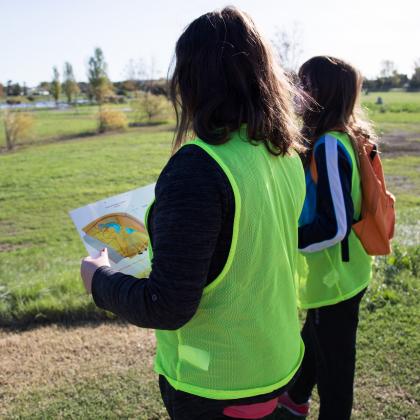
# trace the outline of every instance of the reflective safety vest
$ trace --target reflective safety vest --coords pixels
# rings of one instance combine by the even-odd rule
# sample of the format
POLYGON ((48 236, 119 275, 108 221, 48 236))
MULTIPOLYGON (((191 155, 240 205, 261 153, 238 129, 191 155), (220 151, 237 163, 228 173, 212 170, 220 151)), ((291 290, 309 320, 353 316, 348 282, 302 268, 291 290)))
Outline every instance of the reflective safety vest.
MULTIPOLYGON (((349 254, 349 261, 343 261, 341 248, 342 244, 338 243, 332 246, 316 252, 300 253, 299 271, 298 294, 299 306, 307 309, 331 305, 349 299, 368 286, 372 273, 372 258, 366 252, 360 241, 352 229, 348 238, 349 254)), ((355 153, 349 136, 344 132, 332 131, 325 134, 335 138, 339 147, 343 147, 352 165, 352 187, 351 192, 354 208, 354 220, 357 221, 360 217, 362 197, 361 182, 355 153)), ((310 173, 309 167, 306 176, 307 190, 313 191, 316 187, 310 173)), ((314 203, 308 203, 308 200, 316 200, 316 194, 306 194, 305 209, 309 207, 315 208, 314 203)))
POLYGON ((163 375, 175 389, 211 399, 235 399, 268 393, 287 384, 297 372, 303 358, 304 348, 300 335, 295 286, 298 253, 297 246, 298 220, 304 200, 305 188, 304 173, 300 159, 295 153, 284 157, 276 157, 269 153, 263 144, 253 144, 246 138, 245 129, 233 134, 226 144, 214 146, 197 139, 183 147, 199 147, 215 160, 227 176, 234 194, 235 211, 231 246, 226 264, 219 276, 205 288, 196 313, 190 321, 176 331, 156 330, 157 352, 155 363, 156 372, 163 375))

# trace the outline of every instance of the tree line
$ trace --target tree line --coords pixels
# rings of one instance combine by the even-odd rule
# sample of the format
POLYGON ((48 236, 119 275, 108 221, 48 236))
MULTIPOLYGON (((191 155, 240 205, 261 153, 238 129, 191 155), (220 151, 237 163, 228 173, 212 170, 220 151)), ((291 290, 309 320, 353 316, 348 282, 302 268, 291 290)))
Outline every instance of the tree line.
POLYGON ((122 81, 114 82, 110 80, 104 54, 101 48, 95 48, 93 55, 89 58, 87 69, 87 82, 77 82, 74 73, 72 65, 68 62, 64 63, 63 71, 61 75, 56 65, 52 70, 52 77, 50 81, 44 81, 40 83, 34 88, 28 88, 25 83, 21 85, 10 80, 4 85, 0 82, 0 97, 26 97, 30 100, 33 100, 35 96, 51 95, 57 103, 60 99, 61 95, 65 95, 68 104, 73 104, 80 93, 92 102, 94 101, 100 105, 108 100, 111 101, 116 97, 127 96, 133 92, 140 91, 149 92, 155 95, 167 95, 166 81, 162 79, 154 80, 154 69, 149 70, 142 59, 137 62, 131 59, 126 68, 127 79, 122 81))
MULTIPOLYGON (((93 54, 89 59, 87 69, 88 82, 76 82, 72 65, 68 62, 64 62, 62 78, 57 66, 53 67, 51 81, 42 81, 35 89, 29 88, 24 84, 14 83, 10 80, 4 85, 0 82, 0 97, 25 97, 32 101, 36 95, 51 95, 57 104, 62 94, 66 97, 67 103, 72 104, 80 94, 92 102, 94 101, 100 105, 106 101, 112 102, 138 91, 149 92, 155 95, 168 95, 166 79, 155 80, 155 73, 154 64, 147 66, 143 60, 130 60, 125 70, 126 74, 126 79, 122 81, 112 82, 109 78, 104 54, 101 48, 96 48, 93 54)), ((420 58, 415 61, 413 73, 409 75, 399 72, 395 63, 390 60, 384 60, 381 64, 381 69, 379 74, 376 78, 364 79, 363 87, 365 91, 386 91, 396 88, 404 89, 410 91, 420 91, 420 58)), ((301 43, 297 37, 296 30, 291 34, 278 31, 272 42, 280 61, 288 72, 292 73, 296 71, 299 59, 302 53, 301 43)))
MULTIPOLYGON (((41 82, 37 88, 40 95, 44 92, 52 96, 58 106, 61 96, 65 95, 68 104, 75 104, 80 93, 84 94, 92 103, 96 103, 99 107, 97 114, 97 131, 101 133, 116 130, 124 130, 129 126, 139 126, 165 123, 170 116, 170 109, 169 102, 166 96, 166 82, 160 83, 154 80, 154 66, 149 70, 140 59, 137 63, 132 60, 127 68, 128 79, 122 82, 112 83, 108 76, 107 64, 103 52, 100 48, 96 48, 87 65, 87 74, 88 82, 77 83, 72 66, 69 62, 65 62, 61 76, 57 66, 53 66, 51 82, 41 82), (107 102, 113 103, 123 95, 130 93, 130 123, 126 112, 117 107, 103 106, 107 102)), ((32 113, 10 108, 0 112, 5 132, 6 150, 12 150, 21 141, 32 134, 35 119, 32 113)), ((6 100, 12 104, 20 103, 19 97, 25 92, 30 99, 31 92, 24 84, 24 91, 20 86, 9 81, 5 88, 0 84, 0 95, 14 96, 18 97, 14 103, 10 99, 6 100)))
POLYGON ((387 91, 396 88, 405 89, 409 91, 416 91, 420 90, 420 58, 414 62, 414 69, 412 75, 409 75, 399 72, 395 63, 390 60, 384 60, 381 65, 381 70, 379 76, 373 79, 365 79, 363 86, 366 91, 387 91))

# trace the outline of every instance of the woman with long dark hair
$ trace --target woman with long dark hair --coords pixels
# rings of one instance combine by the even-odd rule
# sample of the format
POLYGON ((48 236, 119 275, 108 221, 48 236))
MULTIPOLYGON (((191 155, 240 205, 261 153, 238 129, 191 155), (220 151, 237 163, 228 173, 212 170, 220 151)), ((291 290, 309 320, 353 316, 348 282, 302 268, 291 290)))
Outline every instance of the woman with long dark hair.
POLYGON ((234 8, 226 8, 221 11, 206 14, 191 22, 176 44, 176 63, 171 82, 171 95, 177 114, 177 128, 174 141, 174 153, 158 179, 155 192, 156 198, 148 214, 147 223, 152 249, 152 269, 148 279, 138 279, 107 268, 106 250, 99 259, 86 258, 82 265, 82 276, 97 305, 119 315, 135 325, 156 329, 157 351, 155 366, 164 403, 172 419, 264 418, 275 410, 278 395, 285 391, 295 376, 303 357, 303 344, 300 336, 294 282, 297 267, 298 219, 303 205, 305 189, 303 168, 297 152, 302 150, 301 136, 294 122, 292 107, 292 90, 281 70, 277 68, 268 44, 263 39, 249 16, 234 8))
POLYGON ((352 224, 360 218, 362 196, 360 174, 358 166, 358 153, 364 143, 376 141, 375 133, 361 111, 359 100, 362 84, 362 76, 354 67, 342 60, 327 56, 310 58, 299 70, 299 77, 304 93, 309 99, 302 113, 304 135, 308 142, 308 149, 305 155, 307 192, 299 229, 299 248, 305 256, 307 270, 302 270, 298 294, 301 307, 307 309, 307 317, 302 332, 306 350, 300 376, 290 390, 280 398, 280 404, 299 416, 307 416, 309 409, 309 400, 313 389, 316 384, 320 398, 320 419, 349 420, 352 409, 356 346, 356 335, 360 302, 371 279, 372 259, 365 251, 361 242, 352 229, 352 224))

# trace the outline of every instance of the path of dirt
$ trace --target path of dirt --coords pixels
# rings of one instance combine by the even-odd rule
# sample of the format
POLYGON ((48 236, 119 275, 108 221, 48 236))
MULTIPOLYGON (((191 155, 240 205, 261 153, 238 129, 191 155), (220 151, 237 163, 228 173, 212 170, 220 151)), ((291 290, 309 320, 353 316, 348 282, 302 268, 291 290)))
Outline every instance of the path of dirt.
POLYGON ((420 133, 393 132, 391 133, 385 134, 380 137, 380 141, 379 148, 383 154, 389 157, 394 157, 404 155, 420 155, 420 133))

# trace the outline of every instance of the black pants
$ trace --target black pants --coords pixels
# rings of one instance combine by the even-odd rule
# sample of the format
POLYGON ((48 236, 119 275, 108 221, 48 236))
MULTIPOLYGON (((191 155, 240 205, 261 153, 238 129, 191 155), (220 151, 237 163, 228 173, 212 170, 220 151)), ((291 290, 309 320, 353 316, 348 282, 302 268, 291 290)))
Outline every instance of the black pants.
POLYGON ((205 399, 180 391, 175 390, 168 382, 165 377, 161 375, 159 378, 159 385, 162 398, 166 409, 171 420, 197 420, 201 419, 216 420, 228 418, 222 414, 223 412, 224 406, 221 401, 211 401, 211 403, 206 403, 205 399))
MULTIPOLYGON (((296 376, 285 386, 269 394, 262 396, 233 400, 216 400, 204 398, 180 391, 175 390, 169 383, 164 376, 159 375, 159 385, 162 398, 167 411, 172 420, 228 420, 233 418, 223 415, 223 411, 225 407, 233 405, 246 404, 251 404, 259 402, 267 401, 278 396, 287 390, 290 384, 292 384, 296 376)), ((276 418, 276 412, 263 418, 265 420, 271 420, 276 418)))
POLYGON ((302 330, 302 336, 306 348, 300 375, 289 391, 290 397, 297 403, 307 402, 315 385, 317 385, 320 401, 319 420, 349 420, 351 415, 353 400, 353 389, 356 352, 356 335, 360 302, 366 290, 365 289, 354 297, 334 305, 308 310, 306 321, 302 330))

